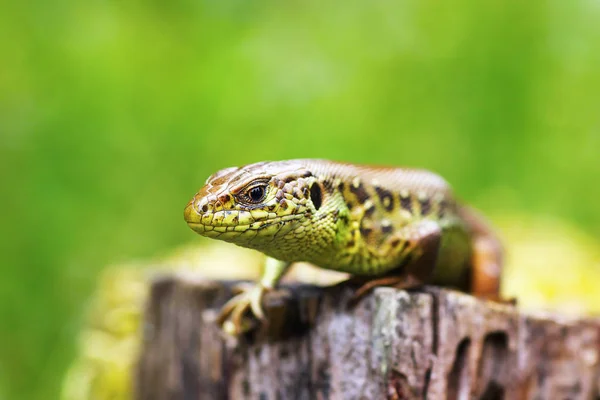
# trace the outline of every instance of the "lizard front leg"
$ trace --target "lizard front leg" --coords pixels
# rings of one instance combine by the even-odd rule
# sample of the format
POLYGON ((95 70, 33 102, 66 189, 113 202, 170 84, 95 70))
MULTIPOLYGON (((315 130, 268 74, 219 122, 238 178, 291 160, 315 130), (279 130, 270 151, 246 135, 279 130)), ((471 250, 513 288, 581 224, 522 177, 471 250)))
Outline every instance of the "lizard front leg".
POLYGON ((401 289, 406 289, 420 286, 430 280, 438 260, 438 255, 441 243, 442 231, 439 225, 433 221, 420 221, 403 228, 388 238, 380 250, 383 255, 394 257, 396 268, 384 272, 381 277, 370 280, 362 285, 353 296, 352 303, 356 302, 374 288, 380 286, 389 286, 401 289))
POLYGON ((222 308, 217 321, 222 327, 225 332, 231 335, 239 335, 250 329, 249 325, 244 323, 243 317, 250 311, 254 316, 260 320, 265 320, 264 313, 262 307, 262 300, 266 292, 274 289, 291 264, 292 263, 282 261, 268 257, 265 262, 264 269, 260 281, 254 284, 239 285, 240 293, 229 300, 222 308))

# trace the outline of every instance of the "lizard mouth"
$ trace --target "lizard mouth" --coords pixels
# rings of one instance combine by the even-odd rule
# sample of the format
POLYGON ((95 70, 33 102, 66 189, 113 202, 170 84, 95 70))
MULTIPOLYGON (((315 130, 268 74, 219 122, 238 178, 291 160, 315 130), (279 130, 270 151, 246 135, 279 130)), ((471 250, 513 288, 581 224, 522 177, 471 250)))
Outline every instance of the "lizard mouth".
POLYGON ((188 226, 195 231, 200 232, 207 232, 212 231, 221 232, 244 232, 248 230, 259 231, 273 225, 284 225, 294 220, 300 219, 304 216, 295 214, 296 215, 278 216, 259 220, 249 223, 239 223, 235 224, 219 223, 204 223, 200 221, 187 221, 188 226))
POLYGON ((235 243, 252 247, 249 243, 257 243, 264 240, 270 241, 287 233, 294 229, 295 224, 294 220, 302 219, 302 215, 288 215, 288 216, 269 218, 247 224, 227 225, 211 225, 200 222, 188 222, 188 226, 197 233, 203 236, 235 243))

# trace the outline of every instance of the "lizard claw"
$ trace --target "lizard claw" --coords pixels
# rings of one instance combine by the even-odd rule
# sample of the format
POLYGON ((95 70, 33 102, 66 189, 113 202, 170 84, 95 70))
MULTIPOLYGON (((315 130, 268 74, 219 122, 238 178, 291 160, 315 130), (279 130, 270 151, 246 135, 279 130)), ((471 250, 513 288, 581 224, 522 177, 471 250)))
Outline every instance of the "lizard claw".
POLYGON ((234 295, 238 295, 245 292, 251 291, 256 285, 255 283, 249 282, 242 282, 235 284, 231 289, 231 290, 234 295))
POLYGON ((250 311, 258 320, 265 321, 265 316, 262 307, 262 299, 267 290, 263 285, 254 285, 252 286, 247 286, 241 290, 241 292, 228 301, 222 308, 220 314, 217 319, 218 322, 226 333, 236 336, 248 331, 255 325, 243 317, 250 311))
POLYGON ((418 286, 422 283, 411 275, 399 275, 397 276, 388 276, 369 280, 357 289, 349 301, 349 306, 354 306, 376 287, 386 286, 398 289, 406 289, 418 286))

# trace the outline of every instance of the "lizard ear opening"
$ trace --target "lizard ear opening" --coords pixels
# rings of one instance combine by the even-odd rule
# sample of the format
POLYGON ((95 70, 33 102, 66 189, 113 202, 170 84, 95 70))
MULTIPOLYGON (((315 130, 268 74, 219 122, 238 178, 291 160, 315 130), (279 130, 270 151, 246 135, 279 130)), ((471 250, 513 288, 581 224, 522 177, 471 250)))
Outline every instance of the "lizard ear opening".
POLYGON ((314 206, 317 211, 321 206, 322 202, 322 198, 321 189, 318 183, 313 183, 313 184, 310 188, 310 196, 314 206))

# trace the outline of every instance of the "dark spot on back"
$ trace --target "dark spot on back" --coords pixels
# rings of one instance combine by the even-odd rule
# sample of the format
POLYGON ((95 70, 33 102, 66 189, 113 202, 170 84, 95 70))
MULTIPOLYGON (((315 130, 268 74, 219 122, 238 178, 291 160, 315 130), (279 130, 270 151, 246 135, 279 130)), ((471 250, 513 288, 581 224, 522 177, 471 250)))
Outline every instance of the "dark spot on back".
POLYGON ((302 173, 301 177, 306 178, 313 176, 312 172, 307 170, 302 173))
POLYGON ((286 177, 285 176, 284 182, 287 183, 294 181, 296 178, 295 176, 291 175, 286 177))
POLYGON ((375 210, 375 208, 374 204, 371 203, 368 207, 365 208, 364 216, 369 217, 374 213, 375 210))
POLYGON ((393 230, 393 229, 392 225, 386 224, 384 225, 382 225, 381 228, 382 233, 387 234, 391 233, 393 230))
POLYGON ((342 191, 343 191, 345 186, 343 181, 340 181, 338 187, 339 190, 342 191))
POLYGON ((359 203, 362 204, 367 200, 369 199, 369 195, 365 189, 363 183, 359 182, 358 186, 354 185, 354 184, 350 186, 350 190, 356 197, 359 203))
POLYGON ((390 245, 394 250, 399 252, 403 251, 406 246, 408 245, 408 241, 399 239, 400 238, 394 238, 390 243, 390 245))
POLYGON ((332 193, 334 189, 332 181, 330 179, 326 179, 322 181, 323 185, 325 189, 328 193, 332 193))
POLYGON ((404 196, 400 195, 400 204, 403 209, 408 211, 408 212, 412 213, 412 199, 410 195, 406 196, 404 196))
POLYGON ((370 235, 373 230, 372 228, 361 226, 360 228, 360 232, 363 237, 368 237, 370 235))
POLYGON ((419 200, 421 208, 421 215, 425 216, 426 215, 430 212, 431 208, 431 202, 429 197, 420 199, 419 200))
POLYGON ((323 186, 325 186, 325 191, 326 189, 328 193, 333 193, 336 188, 335 188, 333 180, 329 179, 325 179, 323 182, 323 186))
POLYGON ((314 182, 310 189, 310 196, 314 206, 317 210, 321 207, 322 201, 322 195, 320 185, 314 182))
POLYGON ((394 203, 393 196, 391 192, 381 187, 377 186, 375 186, 375 190, 379 198, 380 202, 385 208, 388 211, 392 211, 394 207, 394 203))
POLYGON ((347 247, 349 248, 354 247, 355 243, 355 242, 352 238, 349 242, 348 240, 347 247))

